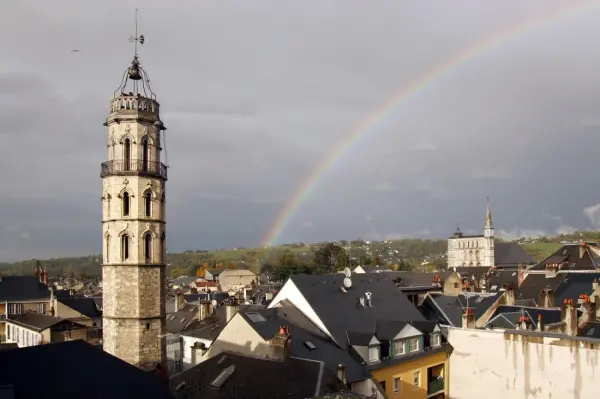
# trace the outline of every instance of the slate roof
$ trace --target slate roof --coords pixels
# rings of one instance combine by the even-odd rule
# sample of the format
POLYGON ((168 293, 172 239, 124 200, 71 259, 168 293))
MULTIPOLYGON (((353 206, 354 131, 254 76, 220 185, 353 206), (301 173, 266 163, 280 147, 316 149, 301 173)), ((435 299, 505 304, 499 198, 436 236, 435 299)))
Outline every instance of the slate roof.
POLYGON ((506 285, 511 285, 514 287, 518 287, 518 269, 511 270, 495 269, 488 274, 487 283, 487 289, 491 292, 496 292, 503 288, 506 285))
POLYGON ((179 333, 187 326, 193 321, 197 313, 196 311, 177 311, 166 314, 166 330, 168 333, 177 334, 179 333))
POLYGON ((484 294, 462 293, 457 296, 447 296, 439 294, 431 293, 427 295, 422 305, 428 312, 443 320, 444 324, 448 324, 455 327, 460 327, 462 324, 462 316, 467 305, 471 308, 476 319, 482 316, 485 312, 491 306, 499 299, 503 292, 499 292, 492 294, 484 294))
POLYGON ((0 301, 3 302, 35 301, 37 300, 42 301, 50 299, 50 292, 47 286, 39 281, 38 276, 1 276, 0 281, 0 301))
POLYGON ((534 327, 537 328, 538 316, 542 315, 542 325, 560 322, 561 320, 561 313, 560 309, 550 309, 533 307, 511 306, 503 305, 498 307, 490 319, 484 327, 495 328, 515 329, 520 317, 523 315, 529 317, 534 327))
POLYGON ((554 291, 554 302, 555 306, 560 306, 564 301, 564 299, 572 299, 576 301, 582 293, 589 295, 593 293, 592 283, 594 279, 600 279, 600 272, 596 273, 567 273, 558 273, 555 277, 547 278, 545 274, 529 274, 524 280, 521 286, 516 289, 516 298, 521 299, 531 299, 538 303, 540 294, 544 288, 548 288, 554 291))
POLYGON ((414 286, 423 287, 428 287, 433 285, 433 280, 434 276, 439 275, 442 281, 446 280, 448 277, 454 273, 453 271, 433 272, 424 273, 420 273, 404 271, 399 271, 395 272, 389 272, 388 275, 393 279, 395 279, 397 286, 402 287, 410 287, 414 286))
POLYGON ((578 335, 578 336, 583 337, 593 338, 600 339, 600 324, 599 320, 594 322, 587 322, 581 329, 578 335))
POLYGON ((220 304, 226 299, 227 299, 231 296, 227 292, 218 291, 209 293, 205 292, 201 292, 196 294, 185 294, 184 297, 185 302, 191 303, 195 303, 200 300, 211 300, 215 299, 220 304))
POLYGON ((494 244, 494 254, 495 266, 499 267, 514 266, 521 264, 527 265, 536 263, 532 256, 527 253, 517 242, 500 242, 496 241, 494 244))
POLYGON ((472 266, 470 267, 466 266, 464 267, 453 267, 452 269, 456 271, 462 279, 463 278, 472 279, 473 275, 476 280, 480 280, 491 268, 487 266, 472 266))
POLYGON ((18 349, 19 347, 17 343, 0 343, 0 351, 14 349, 18 349))
POLYGON ((0 364, 11 365, 4 368, 0 376, 0 385, 11 385, 14 390, 14 397, 20 399, 69 398, 106 398, 117 399, 146 398, 169 399, 173 398, 166 383, 153 374, 141 370, 81 340, 75 340, 66 342, 21 348, 17 350, 0 351, 0 364))
MULTIPOLYGON (((350 353, 337 345, 315 325, 295 307, 284 302, 284 306, 270 309, 252 309, 253 312, 259 313, 265 318, 265 322, 255 323, 249 318, 244 310, 239 313, 257 333, 265 340, 271 339, 278 332, 280 325, 287 325, 292 336, 292 352, 294 356, 324 362, 325 367, 331 372, 335 373, 339 364, 344 364, 346 368, 346 376, 348 382, 360 381, 368 378, 368 374, 357 359, 353 358, 350 353), (311 341, 316 348, 311 350, 304 342, 311 341)), ((368 334, 368 341, 372 337, 373 333, 368 334)), ((364 333, 348 333, 361 335, 364 333)))
POLYGON ((92 319, 95 318, 102 318, 102 312, 98 308, 96 303, 95 298, 78 297, 74 297, 72 298, 61 298, 57 299, 58 301, 72 309, 92 319))
POLYGON ((64 321, 68 321, 69 323, 78 324, 65 319, 56 317, 48 315, 32 312, 28 312, 18 315, 12 315, 6 320, 9 322, 38 331, 42 331, 47 329, 64 321))
MULTIPOLYGON (((589 249, 586 249, 582 257, 579 256, 581 244, 566 244, 545 259, 533 266, 530 270, 545 270, 547 264, 556 264, 567 263, 567 269, 580 270, 594 270, 598 268, 595 262, 595 256, 591 254, 589 249)), ((593 243, 589 243, 588 246, 597 246, 593 243)))
POLYGON ((207 360, 185 371, 174 376, 170 380, 170 386, 175 395, 179 392, 185 397, 191 399, 206 399, 225 398, 248 399, 267 399, 277 398, 300 399, 311 398, 321 393, 322 364, 320 362, 291 358, 284 361, 274 361, 238 355, 231 353, 222 353, 207 360), (211 387, 211 384, 219 374, 230 366, 234 367, 231 375, 220 388, 211 387))
POLYGON ((372 332, 377 320, 420 321, 425 319, 402 291, 397 287, 388 273, 376 273, 374 274, 356 274, 352 276, 352 287, 345 292, 340 291, 345 277, 341 274, 317 275, 292 275, 286 284, 293 283, 301 293, 331 334, 338 345, 347 348, 347 331, 356 332, 372 332), (366 292, 370 292, 372 307, 367 306, 363 307, 359 305, 359 298, 364 297, 366 292))
POLYGON ((214 314, 209 317, 202 320, 195 320, 190 323, 179 332, 180 335, 204 339, 211 342, 215 340, 221 332, 226 324, 225 306, 216 307, 214 314))
POLYGON ((371 273, 388 272, 392 271, 390 268, 382 266, 376 265, 364 265, 362 266, 361 266, 366 273, 371 273))

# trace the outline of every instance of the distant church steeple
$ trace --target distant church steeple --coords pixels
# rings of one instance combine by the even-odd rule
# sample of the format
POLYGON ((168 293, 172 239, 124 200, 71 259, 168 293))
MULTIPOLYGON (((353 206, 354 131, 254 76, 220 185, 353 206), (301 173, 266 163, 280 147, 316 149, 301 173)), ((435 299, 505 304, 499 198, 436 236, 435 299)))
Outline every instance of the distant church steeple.
POLYGON ((493 226, 491 209, 489 197, 487 198, 486 209, 486 213, 484 231, 484 236, 487 238, 493 238, 494 234, 494 230, 493 226))

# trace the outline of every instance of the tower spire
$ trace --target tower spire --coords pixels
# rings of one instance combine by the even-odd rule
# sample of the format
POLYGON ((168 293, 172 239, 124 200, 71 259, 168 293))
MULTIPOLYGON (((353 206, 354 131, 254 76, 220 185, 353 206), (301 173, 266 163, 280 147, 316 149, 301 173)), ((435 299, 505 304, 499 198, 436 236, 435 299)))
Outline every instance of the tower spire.
POLYGON ((485 225, 485 229, 491 229, 493 228, 492 217, 491 209, 490 205, 490 201, 489 197, 487 197, 486 202, 486 212, 485 225))
POLYGON ((138 13, 138 9, 136 9, 135 12, 135 34, 134 36, 130 36, 129 41, 134 43, 134 59, 137 59, 138 55, 137 51, 138 49, 137 47, 138 41, 140 45, 143 45, 145 41, 145 38, 143 34, 138 36, 138 18, 137 20, 138 13))

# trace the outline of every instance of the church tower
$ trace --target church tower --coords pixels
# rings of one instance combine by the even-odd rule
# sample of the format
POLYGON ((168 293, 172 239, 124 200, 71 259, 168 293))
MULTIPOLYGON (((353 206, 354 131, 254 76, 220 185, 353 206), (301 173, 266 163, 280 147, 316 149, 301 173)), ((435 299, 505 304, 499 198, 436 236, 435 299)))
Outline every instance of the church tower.
POLYGON ((150 81, 137 56, 137 43, 144 44, 144 35, 138 37, 136 25, 136 36, 131 38, 136 44, 135 57, 123 75, 121 85, 114 94, 110 104, 109 114, 104 124, 108 129, 107 151, 108 160, 101 165, 102 190, 103 284, 103 346, 105 351, 129 363, 146 370, 165 369, 166 356, 165 337, 165 207, 165 183, 167 179, 167 166, 161 162, 161 132, 166 130, 160 118, 160 107, 150 87, 150 81))
POLYGON ((485 225, 484 228, 484 242, 483 259, 482 266, 495 266, 494 234, 494 230, 492 220, 492 216, 490 202, 488 197, 486 207, 485 225))

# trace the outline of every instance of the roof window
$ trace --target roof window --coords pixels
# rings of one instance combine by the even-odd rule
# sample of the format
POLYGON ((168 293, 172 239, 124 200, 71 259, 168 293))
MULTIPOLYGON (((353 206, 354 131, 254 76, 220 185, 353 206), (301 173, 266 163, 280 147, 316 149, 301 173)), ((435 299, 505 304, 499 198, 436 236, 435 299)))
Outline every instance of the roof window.
POLYGON ((260 313, 254 312, 247 312, 246 315, 253 323, 258 323, 265 322, 266 320, 260 313))
POLYGON ((230 365, 230 366, 224 369, 210 384, 211 387, 219 389, 222 387, 233 374, 235 370, 235 366, 234 365, 230 365))
POLYGON ((305 341, 304 344, 307 348, 311 350, 315 350, 316 348, 316 346, 310 341, 305 341))

